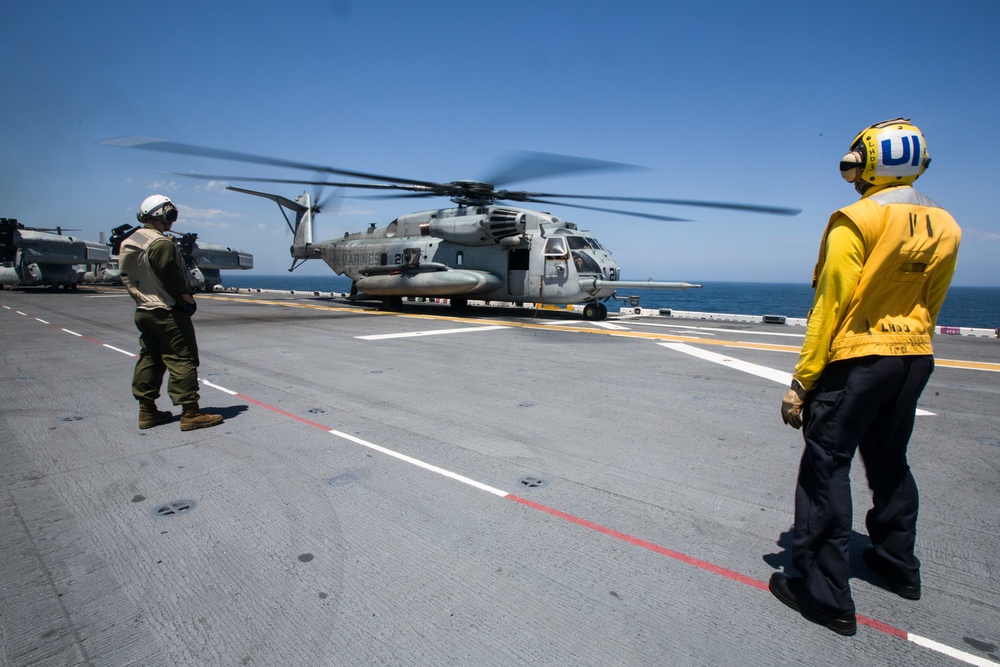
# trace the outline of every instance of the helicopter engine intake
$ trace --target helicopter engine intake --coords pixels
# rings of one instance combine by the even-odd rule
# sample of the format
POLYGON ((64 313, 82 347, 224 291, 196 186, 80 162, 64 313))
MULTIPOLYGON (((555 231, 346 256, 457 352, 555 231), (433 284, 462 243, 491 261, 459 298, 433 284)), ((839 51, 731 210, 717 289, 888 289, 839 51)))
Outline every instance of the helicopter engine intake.
MULTIPOLYGON (((449 216, 435 219, 420 224, 420 232, 422 236, 430 236, 461 245, 472 246, 494 245, 508 238, 523 235, 526 227, 524 215, 517 211, 497 207, 488 213, 472 215, 449 216)), ((469 209, 457 209, 461 211, 469 209)))

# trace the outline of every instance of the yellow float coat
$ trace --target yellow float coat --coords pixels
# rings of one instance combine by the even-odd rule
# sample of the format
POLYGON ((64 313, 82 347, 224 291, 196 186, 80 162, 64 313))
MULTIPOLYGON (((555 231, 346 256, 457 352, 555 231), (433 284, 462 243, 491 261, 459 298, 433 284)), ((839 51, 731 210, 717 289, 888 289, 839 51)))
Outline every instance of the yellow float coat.
POLYGON ((873 188, 859 201, 832 214, 822 240, 813 282, 816 293, 794 377, 810 390, 829 362, 871 355, 892 356, 932 354, 932 338, 936 320, 955 270, 961 230, 951 215, 940 206, 908 186, 873 188))

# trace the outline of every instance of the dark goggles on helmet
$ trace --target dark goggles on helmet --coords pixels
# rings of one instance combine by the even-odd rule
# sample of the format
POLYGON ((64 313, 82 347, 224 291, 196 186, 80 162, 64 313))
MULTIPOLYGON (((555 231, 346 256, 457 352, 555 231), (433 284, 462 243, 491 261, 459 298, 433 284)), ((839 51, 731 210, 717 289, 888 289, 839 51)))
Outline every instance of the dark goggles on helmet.
POLYGON ((162 218, 166 222, 169 224, 175 223, 178 218, 178 210, 174 207, 172 203, 167 202, 160 207, 147 214, 144 219, 162 218))

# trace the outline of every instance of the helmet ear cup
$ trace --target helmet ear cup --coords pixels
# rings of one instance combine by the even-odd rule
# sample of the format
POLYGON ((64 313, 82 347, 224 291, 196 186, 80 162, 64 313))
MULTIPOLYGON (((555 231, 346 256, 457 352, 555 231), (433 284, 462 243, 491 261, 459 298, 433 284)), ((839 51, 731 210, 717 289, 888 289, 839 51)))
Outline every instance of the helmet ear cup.
POLYGON ((851 183, 855 183, 860 180, 864 166, 864 157, 860 151, 851 151, 844 156, 840 162, 840 172, 845 181, 851 183))
POLYGON ((148 219, 159 216, 163 217, 172 211, 175 219, 169 222, 176 221, 177 212, 174 204, 169 198, 162 195, 151 195, 143 201, 137 213, 137 218, 140 223, 145 223, 148 219))

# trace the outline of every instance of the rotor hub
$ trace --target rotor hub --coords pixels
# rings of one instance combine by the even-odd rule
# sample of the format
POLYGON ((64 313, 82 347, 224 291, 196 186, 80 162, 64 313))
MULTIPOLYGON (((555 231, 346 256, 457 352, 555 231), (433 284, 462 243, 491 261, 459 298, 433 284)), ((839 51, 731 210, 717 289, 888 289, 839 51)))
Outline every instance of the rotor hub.
POLYGON ((449 195, 452 201, 457 204, 467 206, 488 205, 493 203, 496 196, 496 191, 493 185, 479 181, 471 180, 461 180, 448 183, 449 195))

